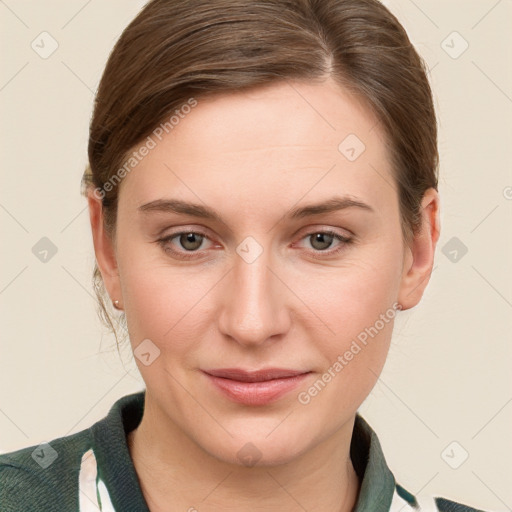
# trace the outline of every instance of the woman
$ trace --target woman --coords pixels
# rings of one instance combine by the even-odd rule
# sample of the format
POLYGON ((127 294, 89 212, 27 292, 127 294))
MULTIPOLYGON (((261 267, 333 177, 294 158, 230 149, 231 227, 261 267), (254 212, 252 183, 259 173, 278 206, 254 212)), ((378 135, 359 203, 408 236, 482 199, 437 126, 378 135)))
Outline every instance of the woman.
POLYGON ((439 233, 438 159, 436 117, 424 65, 397 19, 377 0, 151 0, 125 30, 111 54, 99 87, 90 128, 88 169, 84 177, 96 257, 95 285, 106 321, 115 324, 109 302, 121 313, 146 390, 117 400, 107 417, 80 433, 0 456, 1 510, 205 511, 278 510, 339 511, 476 510, 444 498, 416 497, 400 486, 387 466, 376 434, 356 411, 374 386, 386 359, 396 314, 417 305, 428 283, 439 233))

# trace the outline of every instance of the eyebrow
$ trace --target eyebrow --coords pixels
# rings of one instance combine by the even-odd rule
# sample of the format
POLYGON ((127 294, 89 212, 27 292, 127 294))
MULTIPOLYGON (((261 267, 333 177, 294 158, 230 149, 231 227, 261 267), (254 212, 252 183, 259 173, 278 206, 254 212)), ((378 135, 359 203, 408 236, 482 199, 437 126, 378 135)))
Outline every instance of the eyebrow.
MULTIPOLYGON (((215 221, 225 224, 225 222, 219 214, 212 208, 195 203, 191 203, 176 199, 158 199, 142 205, 138 207, 139 211, 146 214, 151 212, 183 214, 215 221)), ((290 210, 284 217, 292 219, 301 219, 307 217, 318 215, 351 208, 358 208, 365 211, 376 212, 372 207, 356 198, 349 196, 336 196, 328 200, 319 203, 311 204, 290 210)))

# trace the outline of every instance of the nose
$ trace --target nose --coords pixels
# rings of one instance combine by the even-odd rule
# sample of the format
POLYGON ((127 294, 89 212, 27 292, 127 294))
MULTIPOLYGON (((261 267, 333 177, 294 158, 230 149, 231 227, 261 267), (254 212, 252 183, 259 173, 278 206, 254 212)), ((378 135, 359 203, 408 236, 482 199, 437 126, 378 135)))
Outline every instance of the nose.
POLYGON ((268 250, 263 252, 255 261, 249 262, 237 254, 234 258, 233 268, 226 277, 222 291, 223 298, 218 323, 220 331, 240 344, 246 346, 256 346, 274 342, 290 328, 290 316, 286 301, 288 297, 287 288, 279 278, 276 271, 271 268, 272 264, 267 254, 268 250))

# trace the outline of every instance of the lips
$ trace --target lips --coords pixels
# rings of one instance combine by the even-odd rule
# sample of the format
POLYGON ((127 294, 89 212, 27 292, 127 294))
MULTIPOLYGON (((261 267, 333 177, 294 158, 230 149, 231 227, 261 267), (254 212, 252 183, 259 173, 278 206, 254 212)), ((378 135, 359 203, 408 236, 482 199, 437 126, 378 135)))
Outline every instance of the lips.
POLYGON ((276 401, 295 388, 306 379, 311 372, 307 371, 277 368, 267 368, 254 371, 250 371, 237 368, 215 369, 203 370, 204 374, 217 390, 232 401, 248 405, 264 405, 276 401))
POLYGON ((205 370, 206 373, 213 376, 243 382, 262 382, 277 379, 293 377, 309 372, 302 371, 276 368, 271 368, 252 371, 247 371, 242 369, 232 368, 223 369, 205 370))

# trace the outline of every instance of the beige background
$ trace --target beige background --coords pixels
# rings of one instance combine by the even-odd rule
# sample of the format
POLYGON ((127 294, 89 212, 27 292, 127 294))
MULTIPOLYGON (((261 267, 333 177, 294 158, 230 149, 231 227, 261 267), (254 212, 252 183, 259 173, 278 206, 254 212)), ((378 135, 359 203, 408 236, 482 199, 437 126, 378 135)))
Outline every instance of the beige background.
MULTIPOLYGON (((511 0, 392 0, 385 2, 405 26, 411 38, 429 64, 440 124, 442 231, 432 279, 420 307, 402 313, 396 323, 392 348, 384 372, 360 411, 378 433, 388 462, 398 481, 410 491, 442 495, 489 510, 512 510, 512 381, 511 376, 512 282, 512 89, 511 0), (458 250, 455 262, 452 243, 467 246, 467 255, 458 250), (466 451, 470 456, 456 470, 449 466, 460 464, 466 451)), ((45 1, 0 0, 2 63, 0 74, 1 161, 0 225, 2 234, 2 263, 0 267, 1 352, 0 364, 0 451, 9 451, 80 431, 104 416, 117 398, 144 387, 129 350, 119 360, 113 337, 101 328, 89 280, 94 260, 85 201, 78 193, 86 156, 88 125, 95 91, 106 59, 118 35, 144 3, 138 0, 77 0, 45 1), (42 237, 50 238, 58 252, 43 263, 31 250, 42 237), (52 48, 50 38, 40 35, 45 30, 59 43, 56 52, 44 59, 30 45, 44 37, 46 51, 52 48)))

